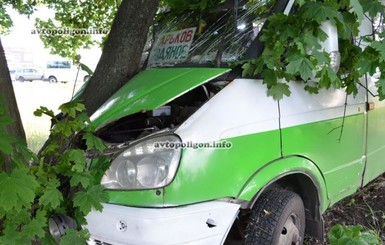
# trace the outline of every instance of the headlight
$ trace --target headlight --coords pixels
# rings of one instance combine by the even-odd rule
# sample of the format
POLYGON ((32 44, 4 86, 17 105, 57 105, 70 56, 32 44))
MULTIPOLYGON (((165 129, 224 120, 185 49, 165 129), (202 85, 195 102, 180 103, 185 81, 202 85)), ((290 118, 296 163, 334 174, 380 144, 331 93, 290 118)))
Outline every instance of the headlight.
POLYGON ((173 135, 168 135, 148 139, 138 143, 122 151, 112 162, 110 167, 106 172, 102 179, 101 184, 108 189, 142 189, 159 188, 168 185, 174 177, 179 163, 181 151, 179 147, 165 147, 168 146, 178 146, 181 142, 177 136, 173 135))

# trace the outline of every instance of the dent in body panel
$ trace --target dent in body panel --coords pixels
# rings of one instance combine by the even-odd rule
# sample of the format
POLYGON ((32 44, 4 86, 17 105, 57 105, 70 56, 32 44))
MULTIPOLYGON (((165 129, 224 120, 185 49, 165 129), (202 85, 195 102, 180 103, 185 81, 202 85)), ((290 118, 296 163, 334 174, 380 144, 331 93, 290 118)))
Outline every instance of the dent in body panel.
POLYGON ((281 116, 283 144, 283 151, 284 155, 301 155, 312 160, 323 173, 327 186, 329 199, 332 203, 355 191, 361 184, 361 176, 364 170, 365 140, 365 129, 366 125, 365 106, 365 94, 362 90, 356 97, 350 96, 346 99, 346 92, 338 90, 324 90, 318 95, 310 95, 303 91, 302 85, 294 83, 291 86, 292 94, 290 98, 284 98, 281 102, 281 116), (345 99, 348 105, 345 108, 345 99))

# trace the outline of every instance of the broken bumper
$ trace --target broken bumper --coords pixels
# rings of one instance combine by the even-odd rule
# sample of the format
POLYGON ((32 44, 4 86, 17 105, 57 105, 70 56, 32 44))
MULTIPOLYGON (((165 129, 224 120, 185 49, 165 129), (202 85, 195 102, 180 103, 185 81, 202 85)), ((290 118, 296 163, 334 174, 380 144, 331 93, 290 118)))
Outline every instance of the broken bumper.
POLYGON ((86 217, 88 224, 86 227, 92 235, 88 245, 101 244, 111 244, 115 245, 132 244, 148 245, 153 244, 182 244, 186 243, 193 244, 222 244, 224 241, 237 215, 240 205, 230 203, 215 201, 178 207, 166 208, 138 208, 107 204, 103 204, 104 208, 102 212, 93 211, 86 217))

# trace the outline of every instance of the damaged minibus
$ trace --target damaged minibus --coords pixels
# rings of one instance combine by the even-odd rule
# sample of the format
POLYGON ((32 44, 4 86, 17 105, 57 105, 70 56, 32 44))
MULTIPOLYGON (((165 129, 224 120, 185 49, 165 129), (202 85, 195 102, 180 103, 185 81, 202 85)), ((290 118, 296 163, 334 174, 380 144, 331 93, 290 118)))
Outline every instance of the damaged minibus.
MULTIPOLYGON (((312 95, 303 90, 303 83, 290 82, 291 96, 277 101, 267 95, 267 89, 260 78, 242 78, 240 69, 229 67, 229 63, 255 58, 262 53, 263 45, 259 39, 266 20, 273 13, 290 14, 295 0, 266 0, 242 5, 243 1, 225 1, 203 17, 193 12, 181 14, 164 26, 160 27, 151 48, 145 52, 143 60, 145 68, 135 76, 91 116, 92 123, 97 128, 96 135, 106 142, 110 148, 111 166, 99 180, 108 194, 110 202, 103 204, 103 212, 93 211, 86 217, 91 237, 88 244, 141 244, 273 244, 302 244, 305 234, 323 239, 324 234, 322 213, 333 204, 352 193, 385 171, 384 157, 385 153, 385 104, 376 97, 375 79, 369 76, 362 78, 363 85, 356 96, 347 96, 343 89, 324 90, 312 95), (336 129, 343 125, 343 135, 336 129), (198 15, 205 23, 196 20, 198 15)), ((334 68, 338 69, 338 36, 335 26, 326 22, 323 28, 330 37, 321 45, 332 57, 334 68)), ((372 33, 372 21, 364 19, 362 31, 372 33)))

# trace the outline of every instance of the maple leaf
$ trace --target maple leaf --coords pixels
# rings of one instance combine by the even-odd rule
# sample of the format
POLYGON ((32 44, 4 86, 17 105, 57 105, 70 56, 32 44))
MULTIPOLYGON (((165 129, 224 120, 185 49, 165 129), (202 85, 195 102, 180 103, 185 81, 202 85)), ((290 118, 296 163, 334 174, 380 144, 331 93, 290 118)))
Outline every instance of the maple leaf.
POLYGON ((283 83, 278 83, 274 85, 268 90, 268 95, 273 97, 275 100, 279 100, 283 98, 283 95, 290 96, 291 92, 290 93, 289 87, 287 84, 283 83))
POLYGON ((106 146, 102 140, 94 135, 94 134, 90 132, 86 132, 83 136, 83 140, 84 138, 86 141, 87 149, 94 149, 99 151, 99 152, 103 151, 106 147, 106 146))
POLYGON ((23 206, 25 207, 30 206, 33 201, 35 197, 35 190, 38 186, 38 184, 34 177, 28 174, 28 168, 19 168, 15 169, 9 176, 5 173, 0 173, 0 206, 3 210, 7 212, 13 209, 20 210, 23 206))
POLYGON ((298 57, 294 58, 294 56, 292 59, 291 57, 287 66, 287 73, 294 75, 299 74, 304 81, 306 81, 313 76, 313 71, 315 68, 314 64, 307 58, 305 57, 298 57))
POLYGON ((48 182, 47 182, 45 190, 44 189, 43 194, 40 198, 39 201, 40 205, 48 207, 54 209, 58 207, 63 200, 63 197, 60 191, 57 189, 60 184, 60 182, 56 179, 52 179, 48 182))
POLYGON ((94 178, 91 174, 87 172, 78 173, 74 172, 76 173, 73 173, 72 177, 70 180, 70 185, 73 187, 77 186, 79 184, 84 188, 86 188, 93 182, 94 178))
POLYGON ((89 234, 87 230, 82 230, 78 231, 73 229, 67 229, 65 230, 65 234, 62 238, 61 236, 60 243, 62 245, 85 245, 89 237, 89 234))
POLYGON ((101 185, 94 185, 86 189, 75 194, 75 196, 73 200, 74 206, 79 208, 79 209, 83 214, 87 214, 92 210, 90 209, 94 208, 97 210, 101 211, 103 207, 100 203, 105 202, 108 200, 103 188, 101 185))

